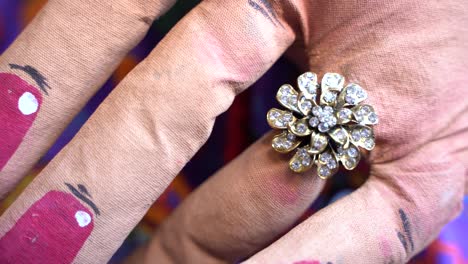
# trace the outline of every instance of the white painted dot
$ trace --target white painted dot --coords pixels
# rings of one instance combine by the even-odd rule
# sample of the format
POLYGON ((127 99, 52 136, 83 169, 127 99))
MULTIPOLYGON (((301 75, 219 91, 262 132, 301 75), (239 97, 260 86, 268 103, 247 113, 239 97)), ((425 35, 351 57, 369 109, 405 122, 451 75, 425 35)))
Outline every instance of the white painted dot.
POLYGON ((92 220, 90 215, 86 212, 82 211, 77 211, 75 214, 75 218, 77 222, 80 227, 84 227, 88 225, 91 221, 92 220))
POLYGON ((21 112, 25 115, 29 115, 34 113, 38 110, 39 104, 36 98, 33 94, 29 92, 25 92, 21 96, 18 101, 18 107, 21 112))

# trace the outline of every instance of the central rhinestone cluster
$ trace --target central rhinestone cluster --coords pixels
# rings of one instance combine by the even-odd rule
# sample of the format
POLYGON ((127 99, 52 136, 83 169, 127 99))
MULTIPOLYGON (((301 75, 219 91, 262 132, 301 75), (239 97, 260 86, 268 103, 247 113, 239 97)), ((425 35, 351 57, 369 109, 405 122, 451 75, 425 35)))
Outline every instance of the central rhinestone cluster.
POLYGON ((309 123, 311 127, 317 127, 320 132, 327 132, 337 124, 337 119, 335 116, 334 109, 330 106, 326 105, 328 106, 317 106, 313 107, 312 111, 313 117, 309 118, 309 123))
POLYGON ((367 92, 357 84, 351 83, 344 87, 344 77, 336 73, 325 73, 320 84, 315 73, 307 72, 298 77, 298 92, 289 84, 282 85, 279 89, 276 98, 288 110, 282 110, 274 108, 267 113, 267 121, 272 128, 281 130, 281 132, 273 138, 272 147, 278 152, 287 153, 296 149, 296 153, 290 161, 289 168, 295 172, 302 172, 308 170, 315 164, 317 165, 317 172, 320 177, 327 178, 337 172, 340 161, 346 169, 350 170, 356 167, 361 157, 359 147, 369 150, 374 149, 375 141, 372 126, 378 123, 378 117, 371 105, 360 104, 367 98, 367 92))

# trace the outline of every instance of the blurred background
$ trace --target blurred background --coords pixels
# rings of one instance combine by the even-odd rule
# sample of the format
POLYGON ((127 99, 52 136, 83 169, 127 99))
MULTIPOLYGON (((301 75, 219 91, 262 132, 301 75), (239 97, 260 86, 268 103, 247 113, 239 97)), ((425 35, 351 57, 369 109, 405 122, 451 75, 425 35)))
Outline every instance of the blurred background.
MULTIPOLYGON (((218 118, 210 139, 176 178, 164 193, 153 205, 146 215, 115 254, 110 263, 118 263, 141 245, 150 239, 152 233, 165 218, 199 185, 217 170, 234 158, 269 129, 265 119, 267 110, 276 105, 274 95, 281 84, 294 81, 299 73, 286 59, 282 58, 256 84, 236 98, 229 110, 218 118)), ((131 69, 148 54, 177 21, 199 2, 194 0, 180 1, 164 16, 154 23, 144 40, 133 50, 127 56, 109 79, 74 119, 48 152, 14 192, 0 204, 0 214, 9 206, 24 188, 76 133, 98 106, 131 69)), ((468 263, 468 211, 466 208, 461 216, 445 227, 440 236, 423 252, 413 259, 410 263, 434 263, 455 264, 468 263)), ((43 0, 0 0, 0 54, 4 51, 47 1, 43 0)), ((366 164, 362 164, 353 172, 340 172, 326 187, 321 195, 298 222, 303 220, 321 208, 353 191, 365 181, 369 170, 366 164)), ((465 197, 465 208, 468 204, 468 197, 465 197)), ((343 236, 347 234, 336 234, 343 236)))

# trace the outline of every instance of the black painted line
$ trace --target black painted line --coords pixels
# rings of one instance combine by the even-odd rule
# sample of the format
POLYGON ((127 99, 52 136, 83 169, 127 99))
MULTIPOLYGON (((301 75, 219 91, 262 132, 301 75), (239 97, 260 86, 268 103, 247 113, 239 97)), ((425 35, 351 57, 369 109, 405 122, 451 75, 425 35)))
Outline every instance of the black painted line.
POLYGON ((77 186, 80 192, 83 193, 89 197, 92 198, 91 194, 90 194, 85 186, 81 184, 78 184, 77 186))
POLYGON ((255 2, 251 0, 248 0, 249 5, 254 8, 254 9, 258 11, 272 23, 276 26, 276 24, 265 9, 261 6, 255 2))
POLYGON ((100 215, 100 212, 96 205, 88 198, 82 194, 70 184, 66 183, 65 184, 69 189, 76 197, 80 199, 91 207, 94 211, 96 215, 100 215))
POLYGON ((414 244, 412 236, 411 231, 410 223, 408 217, 404 211, 403 209, 399 209, 400 218, 401 218, 405 234, 408 239, 411 249, 411 251, 414 251, 414 244))
POLYGON ((20 70, 26 73, 31 76, 31 77, 37 84, 40 89, 44 94, 48 95, 47 87, 49 89, 51 89, 52 88, 48 85, 47 80, 38 70, 33 67, 29 65, 22 66, 15 64, 9 64, 10 68, 13 69, 20 70))

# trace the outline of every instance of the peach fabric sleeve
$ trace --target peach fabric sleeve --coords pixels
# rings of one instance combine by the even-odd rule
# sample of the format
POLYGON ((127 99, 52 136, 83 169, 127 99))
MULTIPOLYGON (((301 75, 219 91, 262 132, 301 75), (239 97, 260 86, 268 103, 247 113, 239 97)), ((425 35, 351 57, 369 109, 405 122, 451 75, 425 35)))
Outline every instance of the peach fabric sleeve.
MULTIPOLYGON (((372 177, 361 189, 320 212, 247 261, 253 263, 313 263, 319 261, 370 263, 389 261, 404 262, 424 246, 459 210, 465 179, 466 163, 453 156, 457 149, 453 146, 459 135, 466 135, 466 103, 464 99, 467 62, 467 11, 462 0, 438 1, 407 1, 385 2, 372 0, 357 2, 331 1, 277 1, 268 9, 264 1, 222 1, 208 0, 202 2, 173 29, 147 59, 136 68, 105 101, 73 140, 25 191, 0 220, 0 251, 5 250, 12 256, 30 248, 24 243, 11 248, 9 242, 26 233, 39 247, 58 239, 61 230, 68 230, 67 241, 78 241, 68 248, 58 244, 51 248, 78 263, 105 262, 168 184, 205 141, 209 135, 215 118, 229 107, 235 95, 250 85, 293 43, 297 62, 307 61, 306 68, 321 74, 327 71, 337 71, 366 87, 382 121, 376 129, 378 146, 368 159, 372 164, 372 177), (37 215, 46 215, 44 219, 54 223, 30 230, 31 222, 38 221, 37 215)), ((251 219, 282 217, 284 208, 294 210, 294 215, 318 194, 322 186, 313 186, 314 176, 289 182, 286 174, 270 170, 280 165, 278 158, 268 154, 267 146, 260 141, 212 180, 210 186, 231 186, 225 197, 242 198, 237 195, 264 194, 260 204, 252 198, 249 213, 260 211, 266 206, 277 206, 275 214, 251 219), (295 189, 313 192, 303 199, 288 199, 295 189), (246 166, 256 155, 262 155, 257 165, 246 166)), ((219 261, 212 252, 200 252, 200 245, 184 239, 175 241, 177 257, 188 260, 195 254, 204 253, 207 260, 219 261)), ((179 215, 188 217, 211 208, 209 196, 202 196, 202 204, 195 195, 185 208, 195 208, 179 215)), ((272 238, 271 234, 262 236, 254 249, 236 248, 238 254, 225 259, 243 258, 260 250, 267 240, 272 238)), ((293 215, 283 221, 270 221, 273 232, 278 232, 294 221, 293 215)), ((38 251, 31 250, 25 258, 34 257, 38 251)), ((230 249, 218 244, 220 253, 230 249)), ((245 243, 256 236, 247 233, 245 243)), ((234 202, 231 211, 239 210, 234 202)), ((236 218, 224 217, 226 222, 236 218)), ((201 232, 197 236, 210 234, 201 232)))
POLYGON ((145 60, 132 71, 109 96, 74 138, 40 174, 0 219, 0 252, 12 259, 30 260, 38 256, 40 251, 30 249, 27 243, 11 246, 9 242, 26 233, 33 239, 38 235, 35 245, 41 247, 60 239, 67 241, 78 241, 69 247, 65 244, 58 243, 48 249, 61 258, 66 257, 77 263, 102 263, 107 261, 151 205, 185 164, 208 138, 215 118, 229 107, 235 95, 241 92, 263 74, 294 40, 291 28, 270 21, 242 1, 229 1, 222 4, 218 1, 203 1, 172 30, 145 60), (33 215, 40 215, 47 223, 31 230, 33 215), (61 230, 70 230, 61 236, 61 230))
POLYGON ((106 80, 124 56, 142 39, 153 20, 167 10, 172 4, 174 0, 161 0, 137 1, 129 0, 107 1, 94 1, 90 0, 76 1, 51 0, 46 5, 10 47, 0 57, 0 196, 4 196, 32 167, 51 145, 68 123, 87 101, 106 80))
POLYGON ((290 228, 309 204, 319 195, 324 183, 314 173, 292 174, 287 167, 288 159, 270 149, 271 135, 262 138, 230 164, 215 174, 189 197, 159 229, 149 247, 137 253, 150 264, 153 258, 162 258, 161 262, 182 262, 188 259, 201 263, 234 262, 244 259, 260 251, 245 263, 291 263, 304 264, 327 263, 405 263, 427 245, 438 233, 443 226, 459 213, 466 181, 468 165, 467 140, 468 102, 466 98, 468 74, 468 8, 460 1, 394 1, 390 2, 374 1, 297 1, 294 9, 301 20, 300 28, 304 34, 304 43, 297 43, 289 54, 299 64, 307 59, 309 66, 304 68, 318 73, 341 72, 349 81, 362 84, 370 94, 369 102, 374 105, 380 117, 380 124, 376 126, 377 146, 368 158, 372 166, 371 177, 367 183, 351 195, 318 212, 265 249, 270 244, 290 228))

